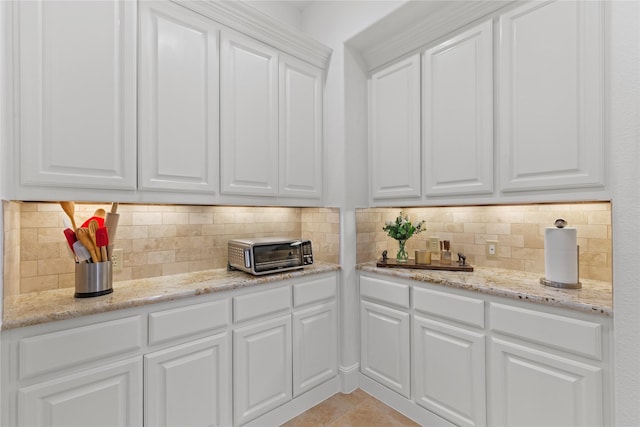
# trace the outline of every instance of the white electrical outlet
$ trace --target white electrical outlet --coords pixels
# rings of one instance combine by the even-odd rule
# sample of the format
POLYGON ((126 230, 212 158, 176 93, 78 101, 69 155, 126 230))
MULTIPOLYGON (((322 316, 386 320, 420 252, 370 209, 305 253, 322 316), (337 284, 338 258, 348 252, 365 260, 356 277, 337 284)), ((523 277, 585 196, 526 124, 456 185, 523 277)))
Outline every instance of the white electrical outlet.
POLYGON ((118 272, 123 270, 123 249, 114 249, 112 253, 111 259, 112 263, 112 271, 114 272, 118 272))
POLYGON ((494 240, 487 240, 486 243, 486 254, 487 258, 496 258, 498 254, 498 241, 494 240))

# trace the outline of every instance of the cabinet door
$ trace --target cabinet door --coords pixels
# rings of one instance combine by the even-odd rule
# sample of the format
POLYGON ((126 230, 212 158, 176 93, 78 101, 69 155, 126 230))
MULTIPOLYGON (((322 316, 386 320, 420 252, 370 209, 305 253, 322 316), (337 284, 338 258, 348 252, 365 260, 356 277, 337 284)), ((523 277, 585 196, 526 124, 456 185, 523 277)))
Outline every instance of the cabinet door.
POLYGON ((142 362, 140 357, 102 367, 85 371, 58 379, 20 389, 18 393, 18 426, 81 426, 85 427, 100 426, 140 426, 142 422, 142 362))
POLYGON ((332 378, 337 374, 337 333, 336 303, 332 302, 293 313, 293 393, 295 397, 332 378))
POLYGON ((410 398, 410 337, 409 314, 395 309, 361 300, 361 372, 405 397, 410 398))
POLYGON ((291 332, 291 316, 287 315, 235 330, 233 346, 234 424, 241 425, 279 406, 292 399, 292 355, 291 332))
POLYGON ((416 197, 421 197, 420 102, 420 55, 415 55, 407 59, 374 73, 370 80, 370 109, 369 113, 371 161, 370 162, 372 199, 382 199, 416 197))
POLYGON ((491 346, 492 398, 492 424, 499 426, 556 426, 561 427, 576 426, 598 426, 603 424, 602 370, 600 368, 524 346, 492 338, 491 346))
POLYGON ((140 189, 166 189, 213 193, 217 190, 219 137, 219 79, 218 30, 211 21, 196 13, 173 3, 153 2, 140 2, 141 24, 140 80, 139 115, 140 189))
POLYGON ((231 424, 231 377, 229 372, 231 368, 229 336, 227 332, 153 353, 145 356, 145 426, 226 426, 231 424))
POLYGON ((485 342, 482 334, 469 331, 458 327, 416 316, 413 320, 413 390, 414 400, 420 405, 459 426, 486 426, 485 391, 485 342))
POLYGON ((493 191, 493 75, 492 22, 488 21, 426 51, 423 55, 423 117, 424 165, 425 193, 429 196, 489 193, 493 191))
POLYGON ((536 190, 602 186, 604 182, 603 87, 603 2, 548 1, 529 3, 500 16, 499 81, 499 118, 501 163, 501 183, 503 191, 536 190))
POLYGON ((19 130, 20 180, 21 184, 82 188, 136 189, 136 3, 120 1, 63 2, 59 1, 16 2, 19 18, 18 54, 20 81, 19 85, 20 123, 19 130))
POLYGON ((322 105, 322 70, 290 57, 282 56, 280 64, 279 107, 280 138, 279 149, 279 187, 281 196, 319 199, 322 194, 322 105))
POLYGON ((276 51, 249 38, 230 32, 223 32, 221 38, 221 164, 222 193, 228 194, 277 196, 278 191, 278 57, 276 51))

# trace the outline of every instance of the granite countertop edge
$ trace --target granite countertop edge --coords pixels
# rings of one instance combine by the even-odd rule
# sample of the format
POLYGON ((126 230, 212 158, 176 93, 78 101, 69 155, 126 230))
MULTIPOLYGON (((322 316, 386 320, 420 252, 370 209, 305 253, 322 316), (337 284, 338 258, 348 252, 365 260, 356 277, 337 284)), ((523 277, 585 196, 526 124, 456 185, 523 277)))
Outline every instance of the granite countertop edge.
POLYGON ((520 271, 485 267, 474 267, 474 272, 461 272, 400 268, 385 268, 377 267, 375 261, 356 265, 357 270, 406 279, 486 294, 570 309, 589 313, 593 313, 613 317, 613 302, 612 283, 602 281, 579 279, 583 286, 579 289, 561 289, 540 284, 540 278, 544 275, 520 271))
POLYGON ((113 311, 177 300, 202 295, 261 285, 295 278, 325 273, 340 270, 340 265, 319 262, 300 270, 296 270, 259 276, 255 276, 239 271, 229 271, 225 268, 165 276, 113 282, 114 293, 91 298, 74 298, 74 287, 68 288, 37 292, 5 297, 2 324, 2 331, 12 329, 113 311))

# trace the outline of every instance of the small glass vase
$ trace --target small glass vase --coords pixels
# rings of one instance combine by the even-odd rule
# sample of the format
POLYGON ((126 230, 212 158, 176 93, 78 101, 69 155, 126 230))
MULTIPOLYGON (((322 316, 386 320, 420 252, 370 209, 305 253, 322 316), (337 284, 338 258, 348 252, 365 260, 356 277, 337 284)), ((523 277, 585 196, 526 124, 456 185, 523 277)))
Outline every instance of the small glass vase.
POLYGON ((407 252, 405 247, 407 240, 398 240, 399 248, 397 253, 396 260, 399 263, 407 263, 409 259, 409 257, 408 252, 407 252))

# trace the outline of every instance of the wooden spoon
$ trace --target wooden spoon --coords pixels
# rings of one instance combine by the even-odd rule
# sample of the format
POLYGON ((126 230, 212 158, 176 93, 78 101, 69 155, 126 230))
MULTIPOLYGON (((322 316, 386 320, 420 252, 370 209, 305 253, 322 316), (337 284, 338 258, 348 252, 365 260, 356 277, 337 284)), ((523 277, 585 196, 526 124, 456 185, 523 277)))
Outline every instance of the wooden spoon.
POLYGON ((94 216, 97 217, 99 217, 104 219, 106 215, 106 213, 105 209, 99 208, 94 212, 94 216))
POLYGON ((65 202, 60 202, 60 205, 71 221, 72 229, 76 230, 76 224, 74 216, 75 212, 75 205, 73 201, 63 201, 65 202))
POLYGON ((99 249, 98 251, 97 239, 96 234, 99 228, 100 228, 97 220, 91 220, 88 225, 89 235, 90 238, 96 251, 97 259, 96 263, 97 262, 101 262, 101 255, 99 249))
POLYGON ((92 238, 90 236, 90 232, 88 228, 78 228, 76 231, 76 237, 89 252, 91 256, 92 262, 99 262, 98 259, 99 259, 97 254, 96 247, 93 242, 92 238))

